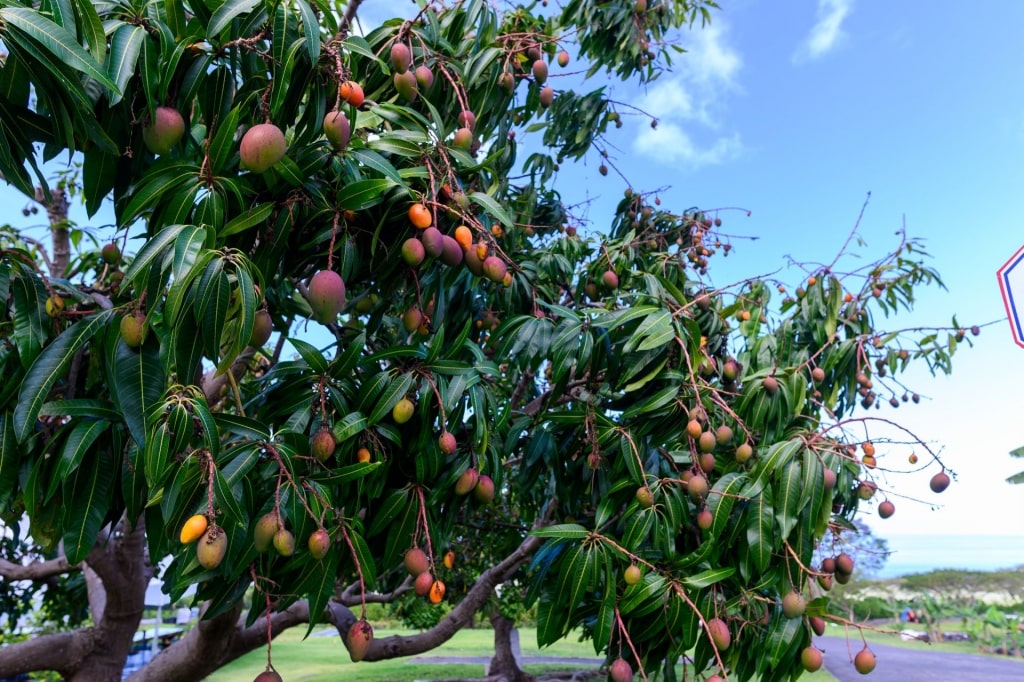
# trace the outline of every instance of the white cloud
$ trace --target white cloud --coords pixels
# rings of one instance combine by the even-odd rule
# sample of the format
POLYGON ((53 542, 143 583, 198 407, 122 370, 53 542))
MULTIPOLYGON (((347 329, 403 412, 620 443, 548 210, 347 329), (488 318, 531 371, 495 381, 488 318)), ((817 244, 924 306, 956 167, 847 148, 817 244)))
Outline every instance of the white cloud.
POLYGON ((842 30, 842 24, 853 8, 854 0, 818 0, 817 21, 804 41, 798 48, 793 57, 794 62, 802 62, 816 59, 826 54, 839 44, 845 35, 842 30))
POLYGON ((717 138, 709 145, 698 145, 680 124, 674 123, 659 124, 657 129, 647 128, 637 136, 634 146, 637 151, 655 157, 661 162, 677 164, 681 163, 694 168, 724 163, 738 157, 743 147, 738 133, 717 138))
POLYGON ((738 77, 743 62, 739 52, 728 44, 726 27, 721 23, 690 32, 694 42, 686 46, 687 52, 679 57, 673 76, 660 78, 651 89, 643 95, 638 103, 640 109, 658 119, 658 128, 642 127, 634 141, 634 149, 661 162, 686 165, 692 168, 722 163, 734 159, 741 153, 743 146, 738 133, 723 134, 719 132, 724 126, 720 118, 724 93, 739 90, 738 77))

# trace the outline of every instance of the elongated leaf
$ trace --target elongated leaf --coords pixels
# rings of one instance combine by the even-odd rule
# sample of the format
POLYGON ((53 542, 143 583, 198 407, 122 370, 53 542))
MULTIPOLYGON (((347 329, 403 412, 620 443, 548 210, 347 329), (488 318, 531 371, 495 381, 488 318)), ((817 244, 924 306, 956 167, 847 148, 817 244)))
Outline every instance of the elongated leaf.
POLYGON ((246 527, 248 519, 243 510, 231 486, 222 472, 216 468, 214 482, 215 505, 224 513, 221 517, 221 525, 225 527, 232 524, 242 527, 246 527))
POLYGON ((43 350, 29 369, 23 382, 14 414, 15 431, 19 442, 23 442, 34 429, 38 415, 55 383, 66 373, 75 354, 99 331, 107 324, 114 314, 114 310, 104 310, 92 316, 84 318, 67 329, 43 350))
POLYGON ((532 530, 529 534, 536 537, 569 540, 583 539, 589 535, 589 531, 584 527, 577 524, 558 524, 532 530))
POLYGON ((364 148, 350 150, 349 155, 355 159, 363 166, 378 172, 386 178, 391 180, 396 184, 403 184, 403 180, 396 168, 382 156, 373 150, 364 148))
POLYGON ((769 563, 774 546, 774 510, 770 504, 767 489, 750 502, 747 511, 748 518, 746 539, 750 550, 751 560, 759 573, 764 571, 769 563))
POLYGON ((320 22, 311 4, 304 0, 295 0, 302 17, 303 28, 306 39, 306 45, 311 63, 315 64, 320 57, 321 42, 319 34, 320 28, 320 22))
POLYGON ((298 353, 314 373, 321 375, 327 374, 328 370, 328 362, 320 350, 311 344, 300 339, 294 338, 289 340, 298 353))
POLYGON ((146 419, 153 406, 162 400, 166 385, 167 376, 160 358, 160 347, 153 334, 140 349, 129 348, 122 340, 118 340, 115 358, 115 374, 118 385, 118 399, 120 408, 130 432, 140 449, 146 448, 146 419))
POLYGON ((258 205, 239 215, 227 223, 222 229, 218 231, 218 236, 222 238, 228 236, 238 233, 260 224, 267 220, 274 210, 275 206, 272 202, 258 205))
POLYGON ((500 222, 508 229, 513 229, 513 223, 510 217, 504 208, 491 196, 482 192, 474 192, 469 195, 470 200, 481 207, 500 222))
POLYGON ((683 584, 688 587, 694 589, 703 589, 728 578, 735 574, 736 570, 734 567, 720 567, 707 570, 683 579, 683 584))
POLYGON ((148 274, 155 265, 156 260, 163 258, 167 250, 174 242, 187 225, 178 224, 166 227, 150 239, 146 243, 133 260, 125 272, 124 282, 125 286, 132 284, 136 278, 143 274, 148 274))
POLYGON ((333 426, 332 430, 336 440, 339 444, 351 438, 365 429, 369 424, 367 418, 360 412, 353 412, 338 420, 333 426))
MULTIPOLYGON (((0 10, 0 16, 6 23, 19 29, 38 42, 58 60, 96 80, 113 93, 121 94, 117 84, 109 78, 97 61, 80 45, 76 37, 65 28, 54 23, 35 10, 22 7, 5 7, 0 10)), ((60 74, 54 74, 58 79, 60 74)))
POLYGON ((70 473, 79 467, 87 453, 100 435, 109 428, 110 422, 103 420, 84 420, 76 422, 64 443, 54 478, 55 482, 63 481, 70 473))
POLYGON ((117 91, 111 94, 110 104, 115 106, 121 99, 126 85, 134 73, 145 35, 145 29, 140 26, 122 24, 115 31, 111 39, 110 51, 107 57, 107 73, 117 86, 117 91))
POLYGON ((84 560, 94 545, 109 506, 109 497, 113 475, 111 457, 102 451, 91 453, 65 482, 62 519, 65 556, 70 564, 76 564, 84 560))
POLYGON ((391 381, 385 390, 383 394, 377 401, 368 418, 369 425, 372 425, 380 421, 385 415, 389 414, 394 406, 406 395, 414 380, 413 374, 402 374, 396 379, 391 381))
POLYGON ((41 351, 47 334, 43 324, 48 319, 45 309, 46 291, 37 277, 21 271, 11 281, 14 303, 14 321, 13 338, 22 366, 27 370, 41 351))
POLYGON ((208 35, 213 36, 217 35, 226 28, 231 21, 242 14, 249 12, 259 4, 261 0, 226 0, 213 14, 207 29, 208 35))
POLYGON ((6 504, 13 492, 14 486, 17 482, 20 468, 20 449, 15 437, 12 417, 7 413, 0 413, 0 508, 6 508, 6 504))
POLYGON ((382 466, 383 462, 363 462, 355 464, 349 465, 333 471, 331 475, 322 477, 317 476, 315 480, 324 485, 336 485, 350 482, 366 476, 373 472, 382 466))
POLYGON ((392 180, 384 178, 382 179, 370 179, 354 182, 346 185, 337 193, 336 202, 339 208, 357 211, 372 207, 382 202, 387 191, 396 184, 392 180))
POLYGON ((775 488, 774 496, 778 522, 781 538, 787 538, 798 521, 800 511, 807 502, 808 498, 803 489, 803 477, 802 466, 799 461, 791 461, 785 465, 775 488))

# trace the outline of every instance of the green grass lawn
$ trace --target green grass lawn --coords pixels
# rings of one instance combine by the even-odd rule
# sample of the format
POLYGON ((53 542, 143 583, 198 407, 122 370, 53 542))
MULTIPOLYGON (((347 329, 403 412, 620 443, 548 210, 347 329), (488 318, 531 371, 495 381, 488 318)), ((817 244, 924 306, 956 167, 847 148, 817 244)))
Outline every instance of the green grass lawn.
MULTIPOLYGON (((334 628, 326 629, 332 636, 315 636, 317 631, 306 641, 302 641, 303 629, 296 628, 282 634, 273 642, 273 659, 275 667, 287 682, 335 682, 339 680, 358 680, 362 682, 400 682, 457 677, 483 677, 486 671, 483 664, 449 664, 413 663, 414 657, 370 663, 352 663, 334 628)), ((460 631, 446 645, 420 655, 426 657, 489 657, 493 655, 493 631, 486 629, 460 631)), ((570 638, 542 650, 536 648, 536 630, 524 628, 519 631, 523 656, 593 658, 595 668, 601 663, 589 642, 580 642, 570 638)), ((241 658, 208 678, 209 682, 251 682, 266 666, 266 651, 261 649, 241 658)), ((526 664, 523 669, 532 674, 580 669, 584 666, 557 664, 526 664)), ((834 682, 835 678, 823 670, 800 678, 814 682, 834 682)), ((411 633, 404 631, 379 629, 374 632, 376 637, 411 633)))

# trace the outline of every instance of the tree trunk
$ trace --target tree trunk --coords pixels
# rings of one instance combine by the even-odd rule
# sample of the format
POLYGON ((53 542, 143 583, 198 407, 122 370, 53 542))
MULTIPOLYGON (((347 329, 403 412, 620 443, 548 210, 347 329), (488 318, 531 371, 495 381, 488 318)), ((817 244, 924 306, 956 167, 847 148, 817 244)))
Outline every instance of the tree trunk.
POLYGON ((494 632, 495 653, 488 668, 488 676, 511 682, 531 682, 534 678, 521 670, 518 662, 519 647, 518 632, 514 626, 514 622, 495 611, 490 618, 494 632))
MULTIPOLYGON (((90 567, 101 580, 101 585, 91 584, 92 590, 101 590, 103 595, 90 595, 90 604, 103 604, 103 611, 96 622, 92 649, 65 678, 70 682, 119 682, 143 613, 146 588, 152 573, 145 556, 145 529, 140 525, 131 532, 123 535, 119 532, 111 533, 104 548, 101 539, 87 560, 90 567)), ((122 532, 126 524, 120 524, 122 532)))

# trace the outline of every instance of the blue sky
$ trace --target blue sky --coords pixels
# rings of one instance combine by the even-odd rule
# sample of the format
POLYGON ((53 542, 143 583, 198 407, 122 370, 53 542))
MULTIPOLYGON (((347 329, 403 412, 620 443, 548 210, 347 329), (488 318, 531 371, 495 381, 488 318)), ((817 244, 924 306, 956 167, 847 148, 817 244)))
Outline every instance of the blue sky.
MULTIPOLYGON (((679 67, 640 93, 616 86, 616 98, 636 103, 660 118, 656 131, 644 121, 630 121, 615 138, 615 164, 636 186, 672 184, 662 197, 665 206, 743 206, 753 213, 723 213, 726 232, 759 237, 757 243, 742 242, 714 276, 722 284, 741 276, 783 268, 778 277, 796 283, 803 271, 785 267, 787 255, 798 261, 829 261, 845 241, 868 191, 872 197, 859 232, 868 245, 860 251, 872 259, 896 244, 894 233, 905 219, 909 236, 922 237, 949 289, 924 293, 912 322, 947 325, 954 314, 966 325, 999 321, 983 330, 974 347, 956 354, 954 375, 933 380, 926 372, 913 375, 912 387, 926 397, 919 406, 871 413, 899 420, 935 447, 959 478, 941 497, 930 493, 926 474, 887 477, 895 493, 923 500, 917 504, 894 496, 898 512, 885 522, 869 513, 865 520, 897 548, 900 534, 984 533, 1017 535, 1024 564, 1024 487, 1008 486, 1003 479, 1024 468, 1024 460, 1010 460, 1007 451, 1024 443, 1020 390, 1024 377, 1024 350, 1013 343, 994 273, 1024 242, 1024 43, 1019 38, 1024 2, 992 1, 968 7, 959 2, 883 3, 826 0, 778 3, 765 0, 724 1, 710 28, 684 34, 679 67)), ((603 198, 618 199, 622 179, 600 178, 593 161, 581 182, 603 198)), ((904 468, 909 447, 879 447, 880 464, 904 468)), ((589 210, 596 223, 601 201, 589 210)))
MULTIPOLYGON (((677 58, 676 69, 644 89, 611 82, 613 96, 658 116, 656 131, 640 116, 624 116, 625 126, 610 135, 612 162, 635 187, 664 187, 662 208, 741 206, 752 213, 723 212, 725 233, 757 237, 756 243, 740 239, 728 260, 715 259, 712 276, 720 285, 754 274, 774 272, 794 286, 804 275, 786 260, 828 262, 843 244, 869 191, 872 197, 860 229, 865 259, 879 257, 896 244, 895 232, 905 219, 909 235, 924 238, 949 291, 924 291, 915 316, 902 324, 943 325, 955 314, 964 325, 994 323, 956 357, 954 374, 948 378, 916 373, 909 383, 925 398, 920 405, 871 413, 897 419, 930 443, 957 474, 958 481, 939 497, 927 488, 928 473, 887 477, 894 494, 919 499, 916 503, 894 496, 898 512, 884 522, 869 510, 864 519, 898 551, 900 535, 964 533, 1015 535, 1024 564, 1024 487, 1008 486, 1003 479, 1024 468, 1024 460, 1010 460, 1008 450, 1024 444, 1020 389, 1024 382, 1024 349, 1013 344, 994 272, 1024 243, 1024 43, 1018 36, 1024 21, 1024 2, 992 0, 972 6, 945 0, 927 3, 884 3, 848 0, 724 0, 710 27, 682 33, 681 43, 689 52, 677 58)), ((561 173, 556 185, 568 202, 589 198, 589 229, 603 229, 626 184, 622 177, 598 175, 596 155, 584 165, 561 173)), ((370 24, 393 13, 414 14, 415 6, 395 0, 368 0, 360 11, 370 24)), ((904 469, 909 447, 879 446, 880 465, 904 469)), ((934 562, 943 564, 954 549, 939 547, 934 562)), ((567 85, 556 67, 550 81, 556 89, 567 85)), ((89 225, 79 209, 72 216, 89 225)), ((107 221, 102 211, 91 224, 107 221)))

